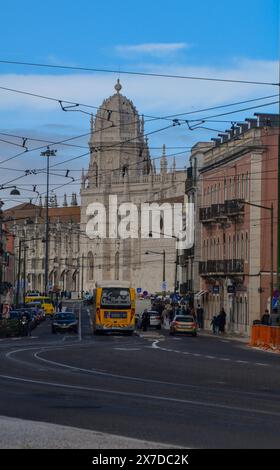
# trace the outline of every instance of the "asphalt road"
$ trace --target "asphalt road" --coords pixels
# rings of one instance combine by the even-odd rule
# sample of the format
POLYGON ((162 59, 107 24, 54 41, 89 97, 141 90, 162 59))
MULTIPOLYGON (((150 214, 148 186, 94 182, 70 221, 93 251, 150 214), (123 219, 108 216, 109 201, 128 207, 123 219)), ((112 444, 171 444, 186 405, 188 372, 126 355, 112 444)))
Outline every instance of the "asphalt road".
POLYGON ((0 340, 0 415, 59 424, 188 448, 280 448, 280 355, 250 349, 246 344, 221 338, 200 335, 196 338, 190 337, 169 337, 166 331, 151 331, 130 337, 116 335, 92 337, 86 310, 83 310, 83 339, 80 343, 74 334, 51 335, 49 320, 42 324, 35 330, 31 338, 0 340))

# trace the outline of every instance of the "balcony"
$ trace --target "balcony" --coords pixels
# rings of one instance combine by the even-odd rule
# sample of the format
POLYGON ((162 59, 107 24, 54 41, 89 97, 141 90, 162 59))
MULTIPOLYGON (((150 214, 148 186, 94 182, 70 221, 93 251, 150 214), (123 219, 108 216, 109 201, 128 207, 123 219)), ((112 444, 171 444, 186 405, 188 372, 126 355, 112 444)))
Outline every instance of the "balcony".
POLYGON ((244 273, 244 260, 232 259, 234 260, 213 260, 203 261, 199 262, 199 274, 203 276, 216 276, 239 275, 244 273))
POLYGON ((244 214, 244 208, 245 206, 244 199, 233 199, 231 200, 226 200, 224 206, 225 204, 225 213, 228 217, 240 215, 244 214))
POLYGON ((205 223, 214 223, 215 221, 215 219, 212 212, 212 206, 210 206, 208 207, 200 208, 199 211, 199 218, 200 222, 205 223))
POLYGON ((200 222, 205 223, 217 223, 225 221, 229 218, 242 215, 244 214, 244 205, 245 207, 244 199, 233 199, 231 200, 226 200, 225 203, 213 204, 210 206, 199 209, 199 218, 200 222))

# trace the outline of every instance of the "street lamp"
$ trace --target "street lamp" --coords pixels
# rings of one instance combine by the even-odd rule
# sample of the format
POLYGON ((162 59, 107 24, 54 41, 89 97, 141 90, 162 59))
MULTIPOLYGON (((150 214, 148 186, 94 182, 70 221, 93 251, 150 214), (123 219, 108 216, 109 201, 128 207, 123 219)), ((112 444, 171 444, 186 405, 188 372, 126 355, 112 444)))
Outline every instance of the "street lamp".
POLYGON ((270 297, 271 313, 272 315, 273 305, 273 285, 274 265, 273 261, 274 252, 273 254, 274 248, 274 237, 273 230, 274 212, 273 203, 271 203, 271 206, 266 206, 253 203, 245 201, 241 201, 248 205, 263 209, 270 211, 270 229, 271 233, 270 240, 270 297))
MULTIPOLYGON (((175 270, 174 289, 174 295, 176 294, 177 288, 177 275, 179 260, 179 255, 177 245, 176 247, 176 255, 175 266, 175 270)), ((160 232, 154 232, 150 231, 149 233, 149 237, 151 238, 153 237, 153 233, 157 235, 163 235, 165 238, 166 236, 164 233, 160 232)), ((179 239, 178 236, 172 235, 168 235, 167 238, 172 238, 176 240, 178 243, 179 239)))
POLYGON ((47 147, 47 151, 41 152, 41 156, 43 156, 47 157, 47 181, 46 202, 46 208, 45 229, 45 244, 46 242, 45 249, 45 267, 44 292, 46 296, 48 293, 48 277, 49 247, 49 215, 48 217, 49 211, 49 157, 54 156, 55 156, 56 152, 56 150, 52 150, 51 151, 49 147, 47 147))
POLYGON ((20 195, 20 191, 18 190, 16 186, 8 186, 0 185, 0 190, 13 189, 10 191, 10 195, 14 195, 18 196, 20 195))
POLYGON ((148 254, 158 254, 163 256, 163 267, 162 282, 163 292, 165 296, 166 291, 165 280, 166 282, 165 275, 166 277, 165 271, 166 257, 166 253, 164 249, 162 252, 158 252, 149 250, 145 252, 146 256, 148 254))

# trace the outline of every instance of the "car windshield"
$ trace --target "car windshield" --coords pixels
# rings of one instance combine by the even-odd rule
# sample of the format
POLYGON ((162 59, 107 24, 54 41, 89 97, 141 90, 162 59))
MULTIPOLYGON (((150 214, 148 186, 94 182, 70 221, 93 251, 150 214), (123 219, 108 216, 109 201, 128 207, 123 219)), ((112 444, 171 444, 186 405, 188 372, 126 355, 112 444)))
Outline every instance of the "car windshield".
POLYGON ((16 319, 21 317, 22 313, 23 312, 15 311, 10 311, 9 313, 10 319, 16 319))
POLYGON ((187 322, 185 323, 194 322, 194 318, 190 316, 176 316, 175 321, 182 322, 187 322))
POLYGON ((54 316, 54 320, 65 320, 70 321, 68 320, 75 321, 76 319, 75 315, 74 313, 66 312, 65 313, 61 313, 57 314, 54 316))
POLYGON ((118 306, 125 307, 129 308, 131 304, 130 294, 130 290, 127 288, 103 288, 102 290, 101 303, 101 307, 116 307, 118 306))
POLYGON ((148 312, 149 316, 159 316, 159 313, 156 311, 150 311, 148 312))

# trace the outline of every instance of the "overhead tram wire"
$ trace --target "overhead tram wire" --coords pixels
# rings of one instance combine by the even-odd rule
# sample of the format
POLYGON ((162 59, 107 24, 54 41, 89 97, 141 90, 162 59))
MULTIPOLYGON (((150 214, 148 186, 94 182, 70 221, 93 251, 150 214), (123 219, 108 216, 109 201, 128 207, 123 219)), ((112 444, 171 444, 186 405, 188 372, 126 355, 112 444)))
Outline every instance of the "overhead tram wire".
MULTIPOLYGON (((114 110, 110 110, 101 106, 91 105, 83 103, 79 103, 73 101, 65 100, 48 96, 25 91, 7 87, 0 86, 0 90, 21 94, 38 98, 48 100, 55 102, 61 106, 63 110, 62 103, 69 104, 75 106, 80 106, 85 107, 92 108, 96 110, 102 110, 106 112, 117 112, 114 110)), ((205 108, 198 110, 165 116, 154 116, 143 114, 143 116, 149 118, 151 121, 156 120, 174 120, 171 118, 187 114, 192 114, 225 107, 233 106, 237 106, 240 104, 244 104, 248 102, 258 101, 268 99, 275 97, 278 97, 278 93, 273 95, 269 95, 265 97, 260 97, 253 99, 230 103, 213 107, 205 108)), ((121 113, 128 114, 134 114, 127 111, 120 111, 121 113)), ((97 118, 105 119, 99 116, 97 118)))
POLYGON ((57 65, 42 63, 37 63, 18 61, 10 61, 2 59, 0 63, 6 64, 17 65, 21 65, 34 67, 49 68, 56 69, 73 70, 86 71, 106 73, 122 74, 153 77, 170 78, 193 80, 210 81, 218 82, 252 84, 258 85, 275 86, 279 86, 279 83, 272 82, 252 81, 248 80, 228 79, 223 78, 211 77, 189 76, 159 73, 145 72, 130 71, 126 70, 102 69, 93 67, 69 66, 65 65, 57 65))

